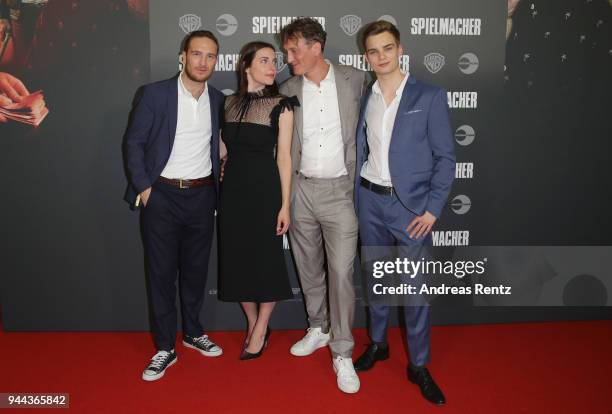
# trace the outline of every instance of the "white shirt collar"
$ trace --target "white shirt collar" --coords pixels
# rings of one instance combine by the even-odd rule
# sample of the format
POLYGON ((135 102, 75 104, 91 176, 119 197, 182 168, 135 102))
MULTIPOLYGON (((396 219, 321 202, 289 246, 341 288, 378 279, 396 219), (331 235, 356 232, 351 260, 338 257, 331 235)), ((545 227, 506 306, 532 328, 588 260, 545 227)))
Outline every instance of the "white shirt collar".
MULTIPOLYGON (((178 77, 178 85, 179 93, 184 95, 195 99, 191 93, 185 86, 182 80, 182 76, 184 72, 181 72, 178 77)), ((203 92, 201 96, 205 96, 203 95, 207 93, 207 81, 203 84, 205 84, 203 92)))
MULTIPOLYGON (((325 61, 329 66, 329 68, 326 77, 320 82, 328 82, 335 83, 335 77, 333 64, 327 59, 325 59, 325 61)), ((313 85, 318 88, 318 87, 315 83, 311 81, 304 75, 302 75, 304 82, 308 84, 313 85)))
MULTIPOLYGON (((407 71, 402 81, 398 87, 395 92, 396 96, 402 97, 401 96, 405 87, 405 85, 409 77, 409 73, 407 71)), ((376 80, 372 87, 372 91, 377 94, 382 95, 382 92, 378 80, 376 80)))

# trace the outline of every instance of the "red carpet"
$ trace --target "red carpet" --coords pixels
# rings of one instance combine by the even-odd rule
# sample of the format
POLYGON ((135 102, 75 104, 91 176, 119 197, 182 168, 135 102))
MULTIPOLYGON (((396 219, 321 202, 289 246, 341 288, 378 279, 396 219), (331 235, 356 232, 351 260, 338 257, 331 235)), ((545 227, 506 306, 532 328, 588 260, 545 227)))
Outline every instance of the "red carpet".
MULTIPOLYGON (((224 348, 224 355, 218 358, 207 358, 192 350, 177 345, 178 363, 167 370, 165 377, 153 384, 140 380, 141 372, 154 351, 150 337, 147 333, 0 333, 0 350, 2 357, 0 372, 0 392, 66 392, 70 394, 70 412, 89 413, 162 413, 171 412, 194 413, 402 413, 612 413, 612 321, 434 327, 432 332, 433 360, 430 370, 448 398, 446 407, 434 407, 422 399, 417 388, 406 380, 405 369, 407 359, 400 330, 394 328, 390 333, 391 359, 377 364, 372 371, 360 374, 361 392, 348 396, 337 389, 329 352, 325 348, 308 357, 294 357, 287 353, 292 343, 301 337, 302 331, 273 331, 269 348, 259 360, 239 361, 238 356, 243 334, 238 332, 213 332, 210 336, 224 348)), ((355 330, 356 354, 362 351, 367 340, 365 330, 355 330)))

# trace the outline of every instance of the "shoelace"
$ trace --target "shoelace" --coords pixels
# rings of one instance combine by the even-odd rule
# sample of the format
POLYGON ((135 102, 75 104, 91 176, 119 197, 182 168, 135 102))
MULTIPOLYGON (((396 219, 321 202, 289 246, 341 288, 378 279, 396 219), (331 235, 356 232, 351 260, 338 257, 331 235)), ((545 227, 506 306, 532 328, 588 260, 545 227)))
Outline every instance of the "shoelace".
POLYGON ((434 387, 433 378, 429 375, 428 371, 417 372, 417 377, 421 377, 422 386, 424 390, 428 391, 434 387))
POLYGON ((169 352, 165 351, 161 351, 156 354, 153 357, 149 366, 152 368, 158 368, 162 367, 171 354, 169 352))
POLYGON ((316 328, 307 328, 307 333, 304 338, 304 339, 305 342, 309 342, 313 340, 319 335, 320 331, 316 330, 314 329, 316 328))
POLYGON ((433 387, 433 382, 431 377, 426 371, 422 373, 421 373, 423 385, 424 389, 429 389, 433 387))
POLYGON ((354 380, 354 376, 352 371, 348 365, 347 364, 348 360, 345 359, 341 357, 336 358, 337 363, 338 375, 346 379, 349 379, 354 380))
POLYGON ((207 335, 203 335, 203 336, 195 338, 193 338, 194 342, 195 342, 202 345, 207 348, 215 346, 215 344, 211 341, 209 340, 207 335))

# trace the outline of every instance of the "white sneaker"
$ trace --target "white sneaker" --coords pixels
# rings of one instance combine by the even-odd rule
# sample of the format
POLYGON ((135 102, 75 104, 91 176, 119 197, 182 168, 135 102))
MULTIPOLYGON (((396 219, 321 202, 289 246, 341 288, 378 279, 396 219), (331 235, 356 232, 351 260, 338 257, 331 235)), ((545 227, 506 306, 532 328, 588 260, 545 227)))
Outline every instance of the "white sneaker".
POLYGON ((290 353, 295 356, 306 356, 311 354, 320 348, 325 347, 329 343, 330 337, 330 333, 323 333, 321 328, 308 328, 305 336, 299 341, 294 344, 290 349, 290 353))
POLYGON ((346 393, 356 393, 360 388, 360 381, 355 370, 351 359, 338 356, 333 359, 333 368, 337 375, 337 385, 340 390, 346 393))

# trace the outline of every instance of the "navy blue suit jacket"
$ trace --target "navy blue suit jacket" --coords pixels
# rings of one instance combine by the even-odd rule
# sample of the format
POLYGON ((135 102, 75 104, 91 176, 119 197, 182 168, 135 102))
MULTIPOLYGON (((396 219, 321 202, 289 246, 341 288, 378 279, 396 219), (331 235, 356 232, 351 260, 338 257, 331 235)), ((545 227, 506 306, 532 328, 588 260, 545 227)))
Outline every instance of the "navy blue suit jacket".
MULTIPOLYGON (((389 168, 393 186, 402 205, 417 215, 422 215, 426 210, 439 218, 447 201, 455 173, 454 141, 450 121, 446 92, 441 88, 421 82, 410 75, 403 91, 395 119, 389 150, 389 168)), ((358 189, 361 169, 368 156, 367 130, 365 119, 366 107, 372 91, 370 86, 362 98, 360 116, 357 127, 356 141, 357 153, 355 181, 355 206, 358 213, 359 207, 359 193, 358 189)))
MULTIPOLYGON (((137 92, 133 102, 133 106, 124 139, 124 148, 128 181, 128 186, 124 198, 129 204, 134 204, 138 194, 152 185, 160 175, 166 165, 171 153, 176 133, 178 104, 178 74, 169 79, 142 86, 137 92)), ((220 166, 219 149, 219 130, 221 126, 224 101, 224 95, 208 83, 207 88, 210 100, 212 133, 211 142, 211 150, 212 172, 215 179, 215 184, 218 190, 220 166)))

